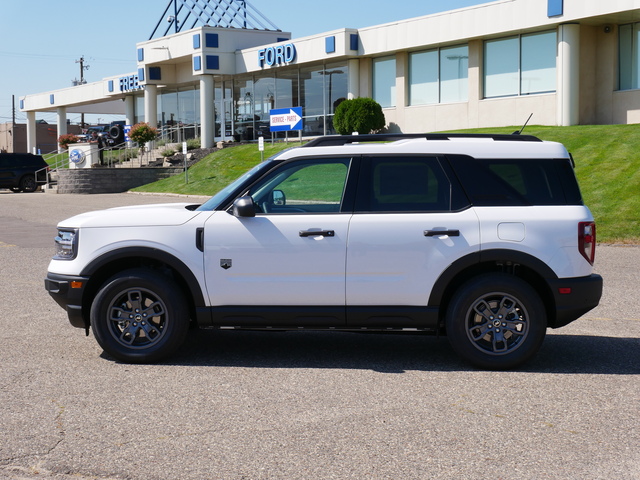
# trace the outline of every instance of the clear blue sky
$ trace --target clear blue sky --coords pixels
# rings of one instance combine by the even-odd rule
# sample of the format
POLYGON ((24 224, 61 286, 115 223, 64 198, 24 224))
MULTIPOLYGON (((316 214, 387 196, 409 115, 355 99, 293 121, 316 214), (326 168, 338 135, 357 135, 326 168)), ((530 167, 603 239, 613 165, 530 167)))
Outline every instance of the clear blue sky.
MULTIPOLYGON (((136 0, 125 2, 74 0, 0 0, 0 123, 11 121, 12 99, 14 94, 17 110, 20 96, 68 87, 74 79, 80 79, 80 64, 75 62, 83 56, 90 68, 83 73, 88 82, 98 81, 105 77, 132 72, 136 70, 136 44, 148 39, 170 0, 136 0)), ((317 3, 306 0, 249 0, 250 4, 262 13, 281 30, 292 32, 293 39, 341 28, 360 28, 485 3, 489 0, 363 0, 323 0, 317 3)), ((56 114, 42 113, 37 116, 55 124, 56 114)), ((26 115, 17 111, 17 121, 24 124, 26 115)), ((70 121, 78 121, 72 116, 70 121)))

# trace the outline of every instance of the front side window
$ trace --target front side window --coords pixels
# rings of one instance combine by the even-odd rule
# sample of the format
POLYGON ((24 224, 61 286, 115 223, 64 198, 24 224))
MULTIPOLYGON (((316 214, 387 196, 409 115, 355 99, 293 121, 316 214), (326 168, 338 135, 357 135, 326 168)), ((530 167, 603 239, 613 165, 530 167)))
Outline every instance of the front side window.
POLYGON ((329 160, 305 160, 286 164, 272 172, 252 188, 249 193, 260 213, 275 214, 334 213, 340 212, 350 163, 350 159, 331 159, 329 160))

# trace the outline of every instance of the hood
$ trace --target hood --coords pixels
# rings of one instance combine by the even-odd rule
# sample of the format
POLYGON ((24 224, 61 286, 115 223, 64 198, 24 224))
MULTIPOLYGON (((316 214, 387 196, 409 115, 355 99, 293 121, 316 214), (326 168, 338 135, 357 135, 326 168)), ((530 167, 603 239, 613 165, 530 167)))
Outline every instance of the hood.
POLYGON ((166 204, 144 205, 121 207, 89 212, 71 217, 59 223, 57 227, 78 228, 128 227, 139 226, 175 226, 183 224, 198 216, 201 212, 186 208, 194 203, 174 203, 166 204))

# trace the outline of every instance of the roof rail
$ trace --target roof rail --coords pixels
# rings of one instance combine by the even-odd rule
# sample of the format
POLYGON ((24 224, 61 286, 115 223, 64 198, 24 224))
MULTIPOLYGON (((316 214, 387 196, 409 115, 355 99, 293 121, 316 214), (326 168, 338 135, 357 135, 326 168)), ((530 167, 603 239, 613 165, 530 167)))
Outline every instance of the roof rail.
POLYGON ((387 142, 411 139, 422 138, 429 140, 449 140, 455 138, 461 138, 492 139, 496 141, 542 142, 539 138, 531 135, 507 134, 460 133, 437 133, 415 134, 397 134, 393 133, 391 134, 342 135, 328 136, 319 137, 303 145, 303 147, 334 146, 339 146, 352 143, 382 141, 387 142))

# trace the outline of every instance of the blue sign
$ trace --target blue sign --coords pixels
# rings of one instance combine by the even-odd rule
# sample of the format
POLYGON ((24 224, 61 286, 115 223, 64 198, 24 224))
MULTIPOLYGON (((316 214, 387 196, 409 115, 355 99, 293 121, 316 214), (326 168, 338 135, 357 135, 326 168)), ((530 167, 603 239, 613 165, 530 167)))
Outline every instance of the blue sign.
POLYGON ((274 132, 281 131, 295 131, 302 130, 303 126, 302 115, 302 107, 290 107, 292 108, 274 109, 270 110, 270 131, 274 132))
POLYGON ((85 158, 85 154, 82 150, 78 149, 73 149, 69 154, 69 159, 72 163, 76 164, 80 164, 84 162, 85 158))
POLYGON ((292 62, 296 56, 296 50, 293 43, 288 43, 288 44, 272 46, 263 48, 258 51, 258 63, 260 68, 263 68, 265 65, 270 66, 277 66, 286 65, 292 62))

